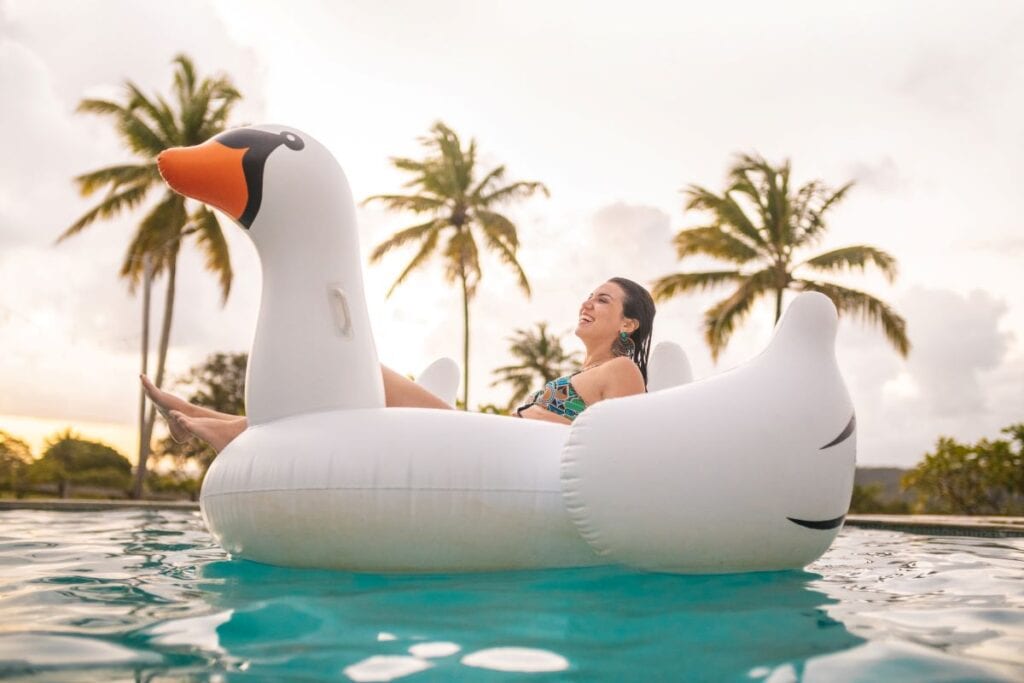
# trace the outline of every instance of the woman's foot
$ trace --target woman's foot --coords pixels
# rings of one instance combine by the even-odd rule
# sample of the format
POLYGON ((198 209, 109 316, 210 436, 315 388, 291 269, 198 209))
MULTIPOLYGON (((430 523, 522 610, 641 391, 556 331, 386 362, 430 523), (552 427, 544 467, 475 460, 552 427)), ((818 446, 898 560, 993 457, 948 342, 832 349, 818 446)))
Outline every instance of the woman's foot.
POLYGON ((190 439, 192 435, 175 421, 169 414, 170 410, 181 410, 189 406, 188 402, 158 388, 144 374, 139 375, 145 392, 157 410, 164 418, 168 426, 171 437, 176 443, 182 443, 190 439))
POLYGON ((172 422, 180 429, 206 442, 218 453, 247 428, 247 420, 244 416, 233 420, 228 420, 206 417, 191 417, 177 410, 171 410, 169 414, 172 422))

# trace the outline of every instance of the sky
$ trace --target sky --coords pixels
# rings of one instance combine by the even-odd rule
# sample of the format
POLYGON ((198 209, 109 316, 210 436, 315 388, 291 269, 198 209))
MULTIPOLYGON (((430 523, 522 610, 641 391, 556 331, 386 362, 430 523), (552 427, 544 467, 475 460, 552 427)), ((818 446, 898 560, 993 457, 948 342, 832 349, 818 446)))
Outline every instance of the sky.
MULTIPOLYGON (((682 189, 693 182, 720 191, 735 153, 757 151, 773 162, 791 158, 796 181, 857 182, 848 198, 831 212, 828 237, 804 257, 849 244, 871 244, 898 258, 900 275, 891 285, 875 272, 833 278, 881 297, 906 318, 913 351, 903 360, 877 329, 843 318, 836 353, 858 414, 859 464, 913 466, 941 435, 975 441, 1024 418, 1024 304, 1021 300, 1024 198, 1018 187, 1024 136, 1024 4, 1003 2, 711 3, 663 2, 261 2, 184 0, 179 2, 0 0, 0 125, 7 149, 0 159, 0 425, 40 449, 46 437, 68 426, 135 456, 142 303, 116 275, 141 211, 95 225, 59 245, 55 238, 98 199, 79 197, 71 178, 85 171, 132 160, 105 119, 74 112, 82 97, 121 97, 125 79, 152 93, 169 90, 174 55, 190 54, 202 74, 227 73, 244 95, 233 123, 284 123, 312 134, 336 154, 358 199, 399 190, 404 179, 388 159, 419 154, 418 139, 439 119, 478 143, 485 168, 505 163, 511 178, 544 181, 551 193, 506 208, 520 230, 520 259, 535 292, 529 301, 518 292, 512 272, 490 257, 471 312, 471 403, 504 402, 508 390, 492 386, 491 370, 507 362, 508 336, 544 320, 575 350, 583 347, 572 335, 580 302, 607 277, 625 276, 647 284, 659 276, 710 264, 674 258, 671 235, 702 220, 684 211, 682 189)), ((412 253, 396 254, 373 266, 364 259, 373 246, 416 219, 370 206, 358 209, 367 298, 381 361, 412 375, 441 355, 461 359, 461 292, 445 283, 439 262, 413 276, 388 299, 385 293, 412 253)), ((236 281, 225 306, 194 247, 183 251, 168 364, 173 378, 214 352, 249 350, 258 310, 260 275, 252 244, 225 218, 236 281)), ((714 364, 701 335, 702 312, 728 292, 719 289, 659 304, 653 340, 682 344, 698 378, 724 371, 759 353, 771 335, 774 307, 765 299, 714 364)), ((153 321, 160 321, 162 282, 156 283, 153 321)))

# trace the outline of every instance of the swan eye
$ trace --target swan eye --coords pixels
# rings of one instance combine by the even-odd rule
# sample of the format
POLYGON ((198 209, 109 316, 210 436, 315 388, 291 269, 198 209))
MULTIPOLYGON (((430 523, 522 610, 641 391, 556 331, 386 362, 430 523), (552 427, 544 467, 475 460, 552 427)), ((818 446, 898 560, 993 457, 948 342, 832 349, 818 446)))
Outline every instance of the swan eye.
POLYGON ((855 418, 855 414, 851 416, 851 417, 849 422, 843 430, 831 441, 818 450, 823 450, 832 447, 848 439, 854 432, 856 424, 855 418))

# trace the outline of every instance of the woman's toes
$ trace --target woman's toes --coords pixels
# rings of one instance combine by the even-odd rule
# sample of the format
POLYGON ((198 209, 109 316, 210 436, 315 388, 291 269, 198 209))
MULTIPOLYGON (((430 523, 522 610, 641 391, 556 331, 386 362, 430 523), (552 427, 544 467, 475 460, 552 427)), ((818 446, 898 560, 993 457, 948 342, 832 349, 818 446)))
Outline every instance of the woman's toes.
POLYGON ((179 411, 175 410, 170 410, 165 414, 169 417, 168 421, 168 425, 173 427, 175 426, 180 430, 184 431, 190 435, 192 432, 189 422, 190 418, 179 411))

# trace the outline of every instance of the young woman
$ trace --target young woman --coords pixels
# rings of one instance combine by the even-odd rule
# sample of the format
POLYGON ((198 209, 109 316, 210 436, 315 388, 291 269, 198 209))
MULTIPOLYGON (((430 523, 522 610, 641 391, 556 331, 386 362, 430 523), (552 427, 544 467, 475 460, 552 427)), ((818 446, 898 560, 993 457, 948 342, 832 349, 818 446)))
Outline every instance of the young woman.
MULTIPOLYGON (((585 345, 586 355, 581 369, 569 375, 550 381, 513 414, 518 417, 569 423, 587 407, 605 399, 646 392, 647 366, 655 308, 652 297, 644 287, 628 279, 615 277, 597 287, 581 305, 575 333, 585 345)), ((247 428, 245 416, 230 415, 194 405, 156 387, 144 376, 139 376, 147 394, 167 420, 173 438, 179 441, 195 436, 207 442, 218 452, 247 428)), ((415 407, 450 409, 449 405, 427 390, 386 366, 382 366, 386 405, 390 407, 415 407)))

